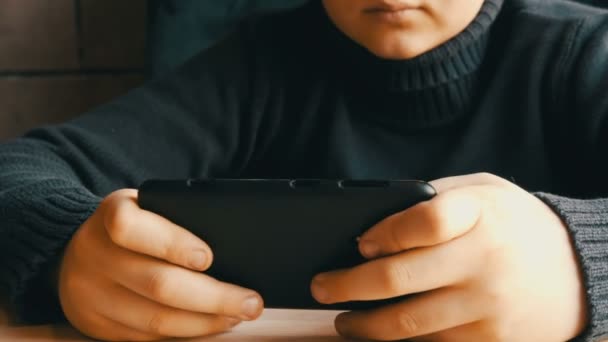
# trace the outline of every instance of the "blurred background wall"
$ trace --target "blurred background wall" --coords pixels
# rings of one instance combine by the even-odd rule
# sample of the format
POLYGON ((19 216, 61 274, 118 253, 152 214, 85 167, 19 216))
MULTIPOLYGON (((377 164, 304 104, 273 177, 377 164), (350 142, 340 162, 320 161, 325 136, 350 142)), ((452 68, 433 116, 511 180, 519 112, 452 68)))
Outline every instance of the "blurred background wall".
POLYGON ((144 75, 146 17, 147 5, 146 0, 0 0, 0 141, 17 136, 33 126, 62 121, 121 94, 142 82, 144 75))

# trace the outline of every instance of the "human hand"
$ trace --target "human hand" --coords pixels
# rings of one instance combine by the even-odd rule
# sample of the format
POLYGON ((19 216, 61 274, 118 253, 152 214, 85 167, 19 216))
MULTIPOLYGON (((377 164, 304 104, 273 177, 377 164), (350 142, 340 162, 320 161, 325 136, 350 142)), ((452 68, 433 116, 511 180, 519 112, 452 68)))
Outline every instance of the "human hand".
POLYGON ((564 341, 578 336, 587 325, 587 305, 581 271, 567 230, 563 222, 545 203, 506 180, 486 173, 467 176, 448 178, 431 183, 438 191, 437 197, 388 218, 369 230, 360 240, 359 249, 369 262, 351 269, 335 271, 319 275, 312 282, 311 289, 317 301, 327 304, 343 302, 376 300, 412 295, 401 302, 365 312, 352 312, 339 315, 335 322, 338 332, 345 336, 377 340, 450 341, 564 341))
POLYGON ((67 247, 60 266, 58 287, 61 305, 68 320, 83 333, 97 339, 117 341, 127 340, 134 341, 156 340, 171 337, 193 337, 219 333, 227 330, 244 320, 252 320, 258 318, 264 308, 262 300, 258 293, 234 285, 223 283, 201 273, 211 267, 213 255, 209 246, 188 231, 155 214, 140 209, 137 204, 137 192, 133 190, 120 190, 108 196, 93 215, 80 227, 67 247))

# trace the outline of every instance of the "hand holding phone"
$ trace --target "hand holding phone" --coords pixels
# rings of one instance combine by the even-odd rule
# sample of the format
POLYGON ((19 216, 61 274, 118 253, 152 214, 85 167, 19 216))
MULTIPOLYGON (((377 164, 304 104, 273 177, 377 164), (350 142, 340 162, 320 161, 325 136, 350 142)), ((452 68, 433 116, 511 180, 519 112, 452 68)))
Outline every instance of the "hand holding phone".
POLYGON ((262 313, 263 305, 260 295, 254 291, 214 279, 205 273, 213 262, 213 252, 206 243, 185 229, 160 216, 138 208, 136 190, 120 190, 108 196, 94 213, 78 230, 68 245, 60 264, 58 288, 63 311, 74 327, 90 337, 105 340, 158 340, 170 337, 198 337, 222 332, 245 320, 255 319, 262 313))

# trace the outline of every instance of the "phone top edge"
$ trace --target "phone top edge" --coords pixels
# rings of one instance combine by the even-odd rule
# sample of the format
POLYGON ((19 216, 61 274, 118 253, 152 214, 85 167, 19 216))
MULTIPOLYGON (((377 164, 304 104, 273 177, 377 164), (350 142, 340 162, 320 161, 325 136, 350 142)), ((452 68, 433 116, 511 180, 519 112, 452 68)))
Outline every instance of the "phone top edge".
POLYGON ((414 189, 418 192, 423 192, 429 197, 434 197, 438 192, 427 182, 419 180, 409 180, 347 179, 323 179, 307 178, 285 179, 259 179, 199 178, 197 179, 183 179, 179 180, 161 179, 154 179, 148 180, 141 184, 139 191, 143 193, 152 192, 178 192, 191 190, 197 191, 214 189, 216 191, 223 189, 229 191, 253 191, 257 192, 266 190, 271 191, 282 191, 286 190, 299 191, 329 190, 334 191, 361 191, 365 192, 382 190, 397 191, 414 189))
POLYGON ((356 186, 363 186, 368 185, 371 187, 379 187, 389 185, 410 184, 414 183, 430 185, 427 181, 412 179, 377 179, 373 178, 367 179, 358 179, 342 178, 338 179, 310 178, 279 178, 275 179, 249 178, 192 178, 188 179, 150 179, 141 183, 138 189, 146 188, 154 185, 165 184, 169 184, 173 185, 184 184, 190 186, 198 184, 206 184, 210 183, 225 184, 231 183, 238 184, 265 183, 286 184, 305 183, 312 184, 316 183, 325 185, 334 184, 341 187, 356 186))

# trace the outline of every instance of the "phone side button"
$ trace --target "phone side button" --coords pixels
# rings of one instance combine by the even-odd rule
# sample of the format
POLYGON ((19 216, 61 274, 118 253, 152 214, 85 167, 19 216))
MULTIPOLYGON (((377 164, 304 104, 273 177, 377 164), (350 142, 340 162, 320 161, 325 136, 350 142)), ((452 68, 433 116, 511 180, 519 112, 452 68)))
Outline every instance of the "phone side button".
POLYGON ((376 180, 342 180, 337 183, 340 188, 385 188, 390 187, 390 181, 376 180))
POLYGON ((321 185, 321 181, 312 179, 308 180, 304 179, 299 179, 297 180, 291 180, 289 183, 290 187, 294 189, 307 189, 316 187, 320 185, 321 185))

